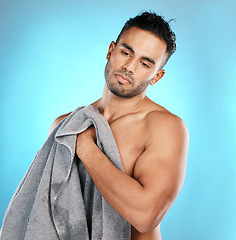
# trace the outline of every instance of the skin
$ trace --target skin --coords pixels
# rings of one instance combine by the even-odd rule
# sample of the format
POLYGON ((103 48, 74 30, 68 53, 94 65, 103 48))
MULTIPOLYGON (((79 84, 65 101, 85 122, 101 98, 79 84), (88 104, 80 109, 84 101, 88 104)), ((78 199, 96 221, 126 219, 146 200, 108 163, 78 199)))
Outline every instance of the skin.
MULTIPOLYGON (((161 221, 180 191, 184 181, 189 140, 187 127, 181 119, 164 108, 147 98, 145 94, 148 84, 153 85, 162 78, 165 72, 161 67, 166 57, 166 44, 152 33, 133 27, 123 33, 118 43, 111 42, 107 55, 108 63, 105 70, 106 82, 102 98, 93 104, 109 123, 118 147, 124 169, 124 173, 116 168, 95 144, 96 138, 94 128, 90 128, 78 135, 77 140, 76 152, 102 195, 117 212, 132 225, 132 240, 161 240, 160 225, 161 221)), ((50 130, 50 133, 55 127, 68 114, 60 117, 55 121, 50 130)))

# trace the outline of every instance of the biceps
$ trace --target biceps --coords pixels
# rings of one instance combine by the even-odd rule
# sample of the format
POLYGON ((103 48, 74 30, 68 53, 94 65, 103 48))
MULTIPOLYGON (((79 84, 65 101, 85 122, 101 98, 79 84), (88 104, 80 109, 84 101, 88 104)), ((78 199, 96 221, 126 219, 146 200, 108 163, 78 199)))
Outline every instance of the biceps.
POLYGON ((184 178, 185 172, 185 164, 183 164, 183 161, 180 156, 158 156, 158 152, 153 149, 149 149, 144 152, 138 159, 135 166, 134 171, 134 178, 142 184, 145 189, 149 190, 154 193, 155 192, 159 193, 164 192, 168 195, 173 195, 177 194, 180 190, 182 186, 184 178))

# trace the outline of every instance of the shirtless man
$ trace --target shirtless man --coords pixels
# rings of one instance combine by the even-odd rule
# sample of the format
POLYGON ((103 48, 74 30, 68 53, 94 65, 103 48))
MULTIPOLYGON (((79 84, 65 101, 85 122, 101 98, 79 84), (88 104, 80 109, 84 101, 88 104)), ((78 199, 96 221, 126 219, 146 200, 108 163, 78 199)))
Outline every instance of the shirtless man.
MULTIPOLYGON (((105 70, 106 82, 102 98, 91 105, 98 108, 100 113, 109 123, 118 147, 125 172, 123 172, 116 168, 100 150, 95 143, 96 138, 94 128, 91 127, 77 137, 77 143, 76 152, 86 168, 100 192, 110 205, 125 219, 132 225, 131 240, 161 240, 160 225, 161 221, 179 193, 184 181, 188 146, 188 131, 183 121, 178 117, 159 105, 150 100, 145 94, 148 85, 154 85, 165 73, 163 67, 170 56, 175 50, 175 35, 170 29, 168 24, 158 15, 146 12, 141 15, 129 20, 124 27, 116 42, 111 42, 106 59, 108 60, 105 70)), ((58 118, 52 126, 51 130, 64 118, 67 114, 58 118)))

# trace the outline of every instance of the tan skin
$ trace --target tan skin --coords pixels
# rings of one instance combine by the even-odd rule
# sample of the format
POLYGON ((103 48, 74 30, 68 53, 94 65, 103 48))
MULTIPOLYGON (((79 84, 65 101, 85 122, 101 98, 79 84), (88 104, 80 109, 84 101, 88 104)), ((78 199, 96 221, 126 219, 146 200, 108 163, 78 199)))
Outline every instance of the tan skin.
MULTIPOLYGON (((109 123, 118 147, 125 172, 118 170, 98 148, 95 143, 96 136, 92 126, 77 137, 76 153, 84 164, 100 192, 114 209, 132 225, 131 240, 161 240, 160 225, 162 219, 176 198, 183 184, 185 173, 189 138, 187 129, 182 120, 145 96, 146 88, 142 93, 130 98, 119 97, 113 94, 105 84, 102 98, 91 105, 98 108, 100 112, 109 123)), ((109 81, 126 92, 131 91, 145 81, 153 86, 165 73, 161 67, 166 56, 166 44, 152 33, 133 27, 123 33, 117 45, 111 42, 106 59, 111 62, 111 70, 109 74, 109 81), (132 80, 126 76, 116 73, 121 69, 126 71, 132 76, 132 80)), ((51 132, 55 127, 68 114, 60 117, 55 121, 50 130, 51 132)))

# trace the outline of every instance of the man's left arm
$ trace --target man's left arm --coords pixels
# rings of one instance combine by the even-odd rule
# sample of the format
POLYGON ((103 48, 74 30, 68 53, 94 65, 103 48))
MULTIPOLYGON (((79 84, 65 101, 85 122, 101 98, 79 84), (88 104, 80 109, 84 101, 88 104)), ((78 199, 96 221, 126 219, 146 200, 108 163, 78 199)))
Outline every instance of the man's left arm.
POLYGON ((188 131, 183 121, 175 116, 168 117, 156 118, 155 114, 148 117, 147 122, 147 128, 148 140, 145 147, 145 150, 137 160, 135 165, 133 177, 116 168, 95 144, 95 135, 94 128, 90 128, 78 135, 77 142, 76 152, 93 180, 99 191, 111 206, 125 219, 140 232, 147 232, 158 225, 177 196, 183 184, 185 172, 188 147, 188 131))

